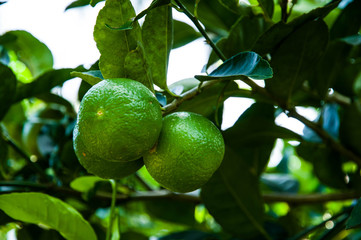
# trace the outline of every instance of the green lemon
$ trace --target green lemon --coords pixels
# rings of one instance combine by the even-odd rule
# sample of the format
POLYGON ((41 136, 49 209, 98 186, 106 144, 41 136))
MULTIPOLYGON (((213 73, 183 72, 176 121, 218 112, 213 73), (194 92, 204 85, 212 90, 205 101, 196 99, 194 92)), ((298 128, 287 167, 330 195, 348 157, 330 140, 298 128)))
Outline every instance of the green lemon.
POLYGON ((144 164, 142 159, 137 160, 128 162, 120 162, 108 161, 104 159, 98 157, 91 153, 84 144, 79 136, 78 126, 75 126, 73 137, 74 146, 75 152, 80 163, 88 172, 102 178, 109 179, 120 179, 134 173, 141 168, 144 164))
POLYGON ((139 159, 143 154, 153 147, 157 140, 162 126, 162 113, 158 102, 153 93, 141 83, 128 79, 121 78, 117 79, 110 79, 104 80, 93 86, 89 90, 84 96, 80 105, 77 121, 79 132, 79 137, 91 154, 107 161, 120 162, 125 162, 139 159))
POLYGON ((223 138, 219 130, 211 121, 200 115, 188 112, 177 112, 164 117, 162 130, 160 134, 158 142, 156 146, 143 156, 145 166, 152 177, 164 187, 175 192, 189 192, 197 189, 207 182, 212 175, 219 167, 223 159, 225 148, 223 138))

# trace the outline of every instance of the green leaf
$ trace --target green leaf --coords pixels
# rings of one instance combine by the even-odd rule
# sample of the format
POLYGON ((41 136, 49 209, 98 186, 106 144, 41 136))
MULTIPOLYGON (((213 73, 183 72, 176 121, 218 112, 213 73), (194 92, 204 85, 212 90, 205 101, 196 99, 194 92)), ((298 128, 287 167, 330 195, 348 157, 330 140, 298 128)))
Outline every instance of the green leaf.
POLYGON ((101 70, 90 70, 92 71, 82 72, 71 72, 71 76, 76 77, 78 77, 85 81, 91 85, 94 85, 98 83, 104 79, 100 71, 101 70))
MULTIPOLYGON (((230 30, 229 35, 225 38, 223 38, 217 42, 217 46, 228 59, 240 52, 246 51, 250 51, 253 47, 259 37, 270 25, 265 21, 263 16, 257 15, 259 16, 243 16, 234 24, 230 30)), ((208 61, 207 66, 211 65, 219 59, 213 50, 208 61)))
POLYGON ((331 149, 327 146, 323 144, 314 143, 306 142, 302 142, 297 148, 297 152, 299 156, 313 164, 313 170, 316 177, 324 184, 333 188, 341 189, 345 189, 347 186, 345 182, 346 174, 342 170, 342 162, 340 157, 338 153, 331 149))
POLYGON ((247 160, 238 155, 232 148, 226 147, 225 155, 222 163, 220 167, 214 174, 207 184, 202 187, 201 196, 203 202, 210 213, 225 231, 229 232, 240 238, 246 238, 259 237, 260 233, 266 236, 268 236, 263 227, 264 213, 263 199, 260 192, 258 184, 259 180, 257 175, 251 172, 246 162, 247 160))
POLYGON ((288 139, 301 141, 301 137, 297 134, 285 128, 278 126, 274 123, 274 109, 273 105, 264 103, 254 103, 241 115, 234 125, 234 126, 226 130, 223 135, 226 144, 234 149, 243 157, 251 170, 258 176, 262 173, 267 165, 274 143, 277 138, 288 139))
POLYGON ((28 32, 19 30, 17 31, 11 31, 2 36, 2 38, 7 38, 9 34, 14 37, 14 41, 8 41, 4 43, 4 47, 15 52, 19 59, 21 61, 28 67, 32 74, 34 78, 35 78, 47 71, 53 68, 53 57, 51 52, 45 44, 41 42, 28 32))
POLYGON ((165 199, 159 199, 154 201, 148 200, 150 201, 145 201, 145 205, 147 213, 154 217, 164 220, 168 222, 177 223, 189 226, 194 226, 196 222, 194 217, 195 205, 196 204, 188 202, 182 201, 173 200, 165 199))
POLYGON ((197 230, 187 230, 185 231, 179 232, 175 232, 165 236, 164 236, 158 239, 161 240, 206 240, 219 239, 219 238, 216 234, 212 233, 204 232, 197 230))
POLYGON ((116 30, 112 29, 123 25, 130 20, 135 17, 135 12, 131 3, 129 0, 123 0, 119 1, 115 0, 108 0, 102 10, 99 12, 94 29, 94 38, 100 53, 99 67, 103 76, 105 79, 114 78, 125 77, 125 72, 124 67, 125 59, 128 53, 136 48, 141 38, 141 33, 139 25, 137 22, 133 24, 133 28, 130 30, 116 30))
POLYGON ((207 76, 196 75, 195 78, 201 81, 221 79, 233 80, 240 79, 245 76, 254 79, 265 79, 270 78, 274 75, 272 69, 267 61, 263 59, 257 54, 253 52, 242 52, 228 59, 222 64, 207 76))
POLYGON ((50 196, 42 193, 37 193, 29 192, 27 193, 18 193, 4 194, 0 196, 0 208, 8 215, 13 218, 27 223, 40 224, 47 226, 58 231, 61 235, 67 239, 88 240, 96 240, 97 238, 94 231, 88 222, 72 207, 59 199, 50 196))
MULTIPOLYGON (((247 6, 243 5, 237 5, 239 6, 230 10, 228 6, 230 1, 208 0, 201 0, 198 5, 197 12, 197 17, 204 26, 208 30, 217 34, 221 36, 226 36, 228 33, 231 27, 237 20, 241 16, 247 16, 251 14, 251 8, 247 6)), ((195 0, 183 0, 182 2, 189 11, 193 13, 195 12, 195 0)), ((230 4, 234 6, 234 0, 230 4)))
POLYGON ((176 111, 188 111, 197 113, 207 117, 210 117, 213 112, 216 111, 217 106, 221 106, 224 101, 229 97, 237 94, 239 89, 237 83, 231 82, 228 86, 226 82, 221 82, 212 86, 204 91, 193 98, 189 100, 182 103, 176 111))
POLYGON ((84 6, 89 5, 90 1, 91 0, 77 0, 75 1, 74 1, 68 5, 65 9, 65 11, 69 10, 70 9, 84 6))
POLYGON ((361 224, 361 199, 359 199, 353 209, 350 216, 347 221, 346 224, 346 229, 349 229, 357 227, 361 224))
POLYGON ((340 40, 349 44, 349 45, 356 46, 361 45, 361 35, 357 34, 358 35, 353 35, 342 38, 340 40))
POLYGON ((286 38, 279 47, 272 55, 272 60, 271 64, 274 70, 274 78, 270 81, 266 81, 266 88, 276 96, 290 102, 293 93, 297 90, 301 89, 304 82, 306 80, 314 73, 314 67, 318 62, 326 47, 328 42, 328 30, 327 26, 321 18, 319 20, 306 23, 299 28, 286 38))
POLYGON ((333 40, 339 38, 347 37, 353 35, 358 34, 361 26, 360 9, 361 11, 361 1, 355 0, 349 3, 342 11, 333 24, 330 30, 330 39, 333 40))
POLYGON ((15 103, 23 99, 31 97, 35 97, 37 95, 47 92, 49 92, 53 87, 58 86, 62 84, 67 80, 71 79, 70 73, 75 70, 70 68, 66 68, 64 69, 51 70, 43 74, 33 81, 33 82, 21 85, 17 87, 16 94, 14 99, 15 103))
POLYGON ((341 111, 340 134, 340 139, 343 144, 347 147, 360 155, 361 155, 361 130, 360 126, 361 118, 361 107, 359 104, 355 103, 351 105, 343 107, 343 111, 341 111))
POLYGON ((125 77, 136 80, 137 81, 141 83, 147 87, 151 90, 154 91, 153 86, 153 82, 149 66, 146 60, 146 56, 145 55, 143 46, 139 43, 138 47, 127 54, 124 65, 125 67, 125 77))
POLYGON ((70 187, 75 190, 81 192, 87 192, 94 188, 95 184, 100 181, 105 181, 104 179, 94 176, 82 176, 84 177, 79 177, 74 179, 70 184, 70 187))
POLYGON ((173 38, 173 43, 172 47, 173 49, 181 47, 201 37, 200 33, 194 30, 194 28, 187 24, 181 21, 173 20, 174 33, 173 38))
POLYGON ((4 164, 5 165, 7 161, 8 151, 8 146, 6 142, 3 137, 2 128, 2 126, 0 126, 0 166, 4 164))
POLYGON ((172 8, 166 5, 159 7, 155 8, 148 12, 143 24, 142 31, 142 37, 145 51, 148 62, 151 69, 152 77, 155 84, 159 87, 166 90, 168 89, 167 84, 167 73, 169 57, 170 52, 172 48, 172 37, 173 33, 172 14, 172 8))
POLYGON ((323 7, 317 8, 311 11, 296 18, 289 23, 285 23, 281 21, 271 27, 265 32, 260 37, 255 44, 253 51, 257 52, 258 54, 263 55, 269 53, 273 53, 274 49, 278 47, 284 39, 294 31, 295 31, 303 25, 309 22, 313 21, 317 19, 323 18, 328 15, 331 11, 337 7, 341 0, 337 0, 328 4, 323 7))
POLYGON ((15 94, 17 81, 16 78, 11 69, 1 63, 0 64, 0 115, 0 122, 6 113, 9 109, 12 103, 13 98, 15 94))
POLYGON ((266 17, 266 18, 271 19, 272 19, 273 14, 274 10, 274 1, 272 0, 257 0, 259 4, 259 5, 262 9, 266 17))

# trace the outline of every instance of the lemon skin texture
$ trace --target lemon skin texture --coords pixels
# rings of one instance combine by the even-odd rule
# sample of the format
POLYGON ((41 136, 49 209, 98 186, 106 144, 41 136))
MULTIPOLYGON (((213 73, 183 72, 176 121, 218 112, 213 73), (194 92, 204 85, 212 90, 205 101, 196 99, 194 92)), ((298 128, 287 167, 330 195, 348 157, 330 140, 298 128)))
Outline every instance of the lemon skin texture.
POLYGON ((108 179, 120 179, 130 175, 134 173, 141 168, 144 164, 142 159, 137 160, 128 162, 120 162, 108 161, 104 159, 100 158, 89 152, 79 136, 78 127, 77 125, 74 130, 73 139, 73 144, 76 155, 80 163, 88 172, 101 178, 108 179))
POLYGON ((147 169, 151 176, 164 187, 175 192, 189 192, 197 189, 207 182, 220 165, 223 159, 225 148, 223 137, 217 127, 211 121, 200 115, 188 112, 177 112, 166 116, 163 120, 163 125, 157 145, 153 149, 143 156, 144 162, 147 169))
POLYGON ((143 154, 153 147, 157 140, 162 126, 162 113, 158 102, 153 93, 141 83, 128 79, 120 78, 104 80, 93 86, 89 90, 84 96, 80 105, 77 121, 81 140, 92 154, 102 159, 115 162, 125 162, 139 159, 143 154))

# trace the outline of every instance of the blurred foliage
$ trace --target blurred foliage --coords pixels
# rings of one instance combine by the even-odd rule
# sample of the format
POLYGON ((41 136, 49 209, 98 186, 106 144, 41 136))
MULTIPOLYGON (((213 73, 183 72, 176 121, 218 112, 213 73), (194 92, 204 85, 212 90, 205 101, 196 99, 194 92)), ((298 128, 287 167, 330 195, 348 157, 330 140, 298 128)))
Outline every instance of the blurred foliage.
MULTIPOLYGON (((114 239, 134 240, 157 239, 165 240, 318 239, 344 239, 355 240, 361 238, 361 202, 356 200, 361 196, 361 132, 360 128, 361 116, 361 0, 292 0, 253 0, 247 1, 226 0, 154 0, 142 13, 135 13, 132 5, 138 1, 121 1, 107 0, 97 19, 94 36, 102 57, 89 70, 82 66, 72 69, 53 69, 53 55, 46 45, 26 31, 10 31, 0 35, 0 239, 6 239, 9 234, 15 233, 17 239, 81 239, 70 234, 75 233, 87 239, 109 239, 109 231, 114 239), (165 110, 190 90, 200 89, 197 95, 179 104, 172 111, 190 111, 202 114, 221 126, 225 99, 236 97, 252 99, 256 102, 240 115, 235 124, 223 132, 227 149, 223 163, 208 183, 199 190, 186 194, 171 193, 163 189, 150 176, 144 167, 134 174, 116 182, 115 217, 111 215, 112 185, 110 181, 90 175, 78 162, 73 149, 72 134, 79 102, 90 87, 104 78, 127 77, 135 78, 154 91, 165 110), (206 34, 215 45, 203 70, 209 75, 191 76, 168 86, 166 79, 169 56, 172 49, 179 48, 206 34), (276 124, 279 117, 285 113, 300 120, 307 125, 301 135, 276 124), (65 82, 72 84, 74 76, 83 79, 77 93, 77 102, 71 102, 58 93, 65 82), (199 26, 172 19, 171 8, 187 14, 200 22, 199 26), (319 114, 312 123, 292 112, 295 107, 312 109, 319 114), (219 81, 207 88, 207 81, 219 81), (250 78, 260 79, 253 86, 250 78), (144 17, 143 27, 136 21, 144 17), (239 84, 238 79, 243 80, 249 87, 239 84), (128 30, 118 30, 125 24, 128 30), (279 152, 279 160, 272 156, 279 152)), ((66 10, 89 5, 93 6, 102 1, 78 0, 71 3, 66 10)))

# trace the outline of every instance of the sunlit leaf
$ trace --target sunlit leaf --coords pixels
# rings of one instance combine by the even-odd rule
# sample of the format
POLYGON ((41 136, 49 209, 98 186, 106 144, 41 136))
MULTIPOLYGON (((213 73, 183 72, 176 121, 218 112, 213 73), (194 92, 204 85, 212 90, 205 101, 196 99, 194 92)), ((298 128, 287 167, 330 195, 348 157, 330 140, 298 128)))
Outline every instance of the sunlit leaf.
POLYGON ((2 119, 10 107, 11 106, 14 95, 15 94, 17 81, 15 76, 11 70, 11 69, 1 63, 0 64, 0 103, 1 101, 0 108, 0 120, 2 119))
POLYGON ((89 240, 96 240, 97 238, 90 224, 72 207, 59 199, 50 196, 42 193, 35 193, 29 192, 27 193, 18 193, 4 194, 0 196, 0 208, 11 217, 24 222, 36 224, 42 224, 58 231, 64 237, 68 239, 89 240))
POLYGON ((170 52, 172 48, 172 37, 173 33, 172 14, 172 8, 166 5, 159 7, 155 8, 148 12, 143 24, 142 31, 142 37, 145 51, 148 62, 151 70, 153 81, 156 85, 163 89, 167 90, 167 73, 169 57, 170 52))
POLYGON ((203 81, 221 79, 233 80, 240 79, 245 76, 254 79, 265 79, 270 78, 274 75, 272 69, 267 61, 263 59, 257 54, 253 52, 242 52, 225 61, 225 62, 213 71, 207 76, 197 75, 195 76, 198 80, 203 81))
POLYGON ((94 188, 95 184, 100 181, 105 181, 104 179, 94 176, 82 176, 84 177, 79 177, 75 179, 70 183, 70 187, 75 190, 81 192, 87 192, 93 188, 94 188))
POLYGON ((125 77, 135 80, 142 83, 143 84, 151 90, 154 91, 153 86, 153 84, 151 72, 145 55, 143 46, 139 43, 137 48, 129 52, 126 56, 124 65, 125 77))
POLYGON ((92 71, 82 72, 71 72, 71 76, 76 77, 78 77, 85 81, 91 85, 94 85, 98 83, 104 79, 100 71, 101 70, 90 70, 92 71))
POLYGON ((28 32, 19 30, 17 31, 11 31, 2 36, 10 35, 15 37, 13 41, 8 41, 4 44, 5 48, 15 51, 16 54, 20 61, 21 61, 28 67, 32 74, 34 78, 35 78, 47 71, 53 68, 53 57, 51 52, 45 44, 41 42, 28 32))
POLYGON ((130 20, 135 17, 135 12, 131 3, 129 0, 118 1, 116 0, 108 0, 102 10, 99 12, 94 29, 94 38, 100 53, 99 67, 103 76, 105 79, 112 78, 123 77, 125 76, 124 65, 125 59, 128 53, 137 47, 137 42, 141 40, 141 35, 140 28, 138 23, 134 23, 132 30, 117 30, 111 29, 121 26, 130 20))

